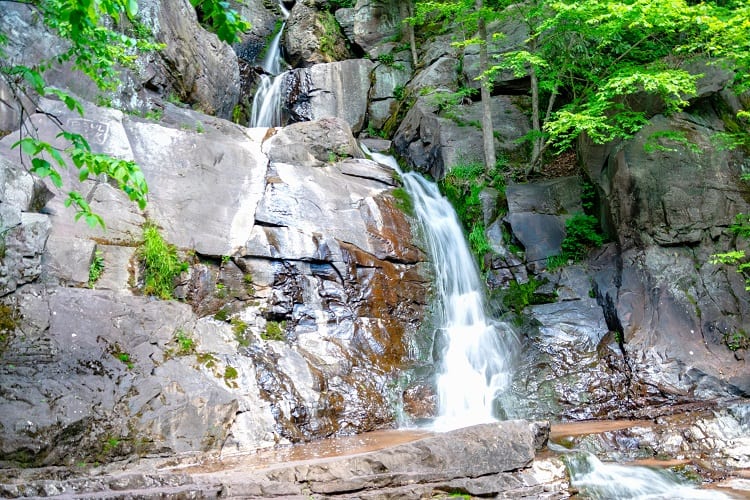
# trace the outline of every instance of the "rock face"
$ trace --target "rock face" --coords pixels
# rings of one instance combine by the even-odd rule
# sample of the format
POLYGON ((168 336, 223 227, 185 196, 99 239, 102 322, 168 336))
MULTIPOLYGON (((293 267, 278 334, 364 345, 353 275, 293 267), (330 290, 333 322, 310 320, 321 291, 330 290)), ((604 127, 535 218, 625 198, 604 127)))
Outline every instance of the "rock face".
POLYGON ((399 2, 392 0, 358 0, 353 8, 339 9, 336 13, 336 17, 344 28, 350 41, 360 47, 364 52, 369 53, 373 47, 384 39, 400 33, 402 20, 399 2))
MULTIPOLYGON (((88 134, 92 148, 138 161, 150 186, 148 219, 159 226, 166 240, 180 248, 190 265, 175 291, 186 303, 139 297, 140 274, 137 248, 146 217, 109 184, 89 181, 78 183, 70 171, 65 182, 79 190, 108 223, 107 232, 76 223, 58 196, 45 205, 47 216, 29 211, 47 200, 22 170, 3 159, 3 227, 10 227, 2 260, 4 309, 16 319, 11 329, 5 321, 0 351, 2 460, 27 464, 59 464, 154 452, 201 450, 240 451, 390 425, 397 372, 409 365, 408 339, 416 334, 428 286, 421 270, 422 253, 413 245, 409 222, 388 193, 394 185, 391 170, 363 158, 345 122, 335 119, 299 124, 264 140, 265 129, 247 129, 194 112, 168 108, 164 126, 87 105, 85 119, 69 114, 59 102, 43 102, 69 129, 88 134), (103 258, 104 272, 91 290, 88 272, 96 254, 103 258)), ((42 139, 56 134, 52 123, 34 116, 42 139)), ((18 154, 7 149, 14 139, 0 140, 0 152, 6 159, 18 154)))
MULTIPOLYGON (((48 84, 68 89, 91 100, 101 95, 118 107, 137 112, 144 112, 152 109, 155 96, 165 98, 170 92, 176 97, 210 114, 229 117, 239 98, 239 71, 236 57, 231 48, 199 25, 195 11, 188 0, 153 1, 144 0, 138 3, 140 22, 152 30, 156 42, 165 44, 165 49, 141 56, 134 69, 122 71, 120 86, 117 91, 108 94, 99 90, 92 81, 67 67, 54 66, 44 74, 48 84)), ((7 48, 8 62, 31 66, 58 54, 63 43, 46 28, 32 9, 25 6, 11 5, 0 19, 0 32, 14 34, 7 48)))
MULTIPOLYGON (((478 161, 482 162, 484 157, 481 130, 474 125, 481 122, 481 103, 474 103, 458 106, 453 111, 454 119, 443 117, 435 104, 435 96, 419 97, 401 123, 393 139, 394 149, 405 158, 411 167, 419 171, 429 173, 436 179, 440 179, 449 169, 458 164, 467 164, 478 161)), ((499 139, 495 140, 497 151, 512 156, 520 150, 515 141, 529 130, 529 121, 521 112, 518 105, 523 99, 506 96, 499 96, 492 99, 493 127, 499 139)))
POLYGON ((311 7, 302 2, 296 2, 290 13, 287 23, 287 28, 284 45, 286 49, 288 61, 293 67, 301 67, 347 59, 350 55, 338 23, 332 13, 326 10, 318 10, 311 7))
POLYGON ((355 134, 363 128, 368 107, 368 96, 371 84, 371 73, 375 64, 368 60, 351 59, 349 60, 324 64, 317 64, 309 68, 294 70, 287 85, 291 89, 287 96, 285 105, 297 120, 317 120, 330 117, 337 117, 346 121, 355 134))

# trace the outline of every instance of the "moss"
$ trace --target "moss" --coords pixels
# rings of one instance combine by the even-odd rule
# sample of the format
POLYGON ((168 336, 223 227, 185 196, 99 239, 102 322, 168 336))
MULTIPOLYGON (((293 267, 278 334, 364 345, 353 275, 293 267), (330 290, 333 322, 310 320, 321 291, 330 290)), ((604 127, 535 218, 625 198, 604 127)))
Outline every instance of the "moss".
POLYGON ((406 190, 402 188, 396 188, 391 191, 391 195, 395 198, 395 206, 407 215, 414 216, 414 207, 413 202, 410 196, 406 190))

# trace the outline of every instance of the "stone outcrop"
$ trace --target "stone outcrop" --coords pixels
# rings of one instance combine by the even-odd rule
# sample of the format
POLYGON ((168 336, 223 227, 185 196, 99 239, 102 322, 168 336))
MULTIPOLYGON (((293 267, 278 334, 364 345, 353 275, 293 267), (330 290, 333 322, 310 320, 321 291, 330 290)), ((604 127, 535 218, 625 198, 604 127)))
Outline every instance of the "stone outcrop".
MULTIPOLYGON (((69 495, 102 495, 112 498, 127 497, 139 489, 150 495, 187 495, 212 498, 218 496, 232 498, 303 498, 311 496, 318 498, 421 498, 460 492, 478 497, 495 496, 502 498, 566 498, 564 468, 558 459, 534 460, 535 454, 546 442, 549 431, 548 425, 523 421, 509 421, 471 427, 425 437, 421 439, 375 451, 340 457, 279 464, 253 471, 252 457, 239 457, 226 461, 222 471, 216 472, 210 458, 206 459, 203 466, 182 467, 182 472, 108 474, 90 478, 38 481, 26 481, 23 491, 33 495, 55 491, 69 495)), ((18 495, 21 491, 20 485, 0 483, 0 494, 18 495)))
MULTIPOLYGON (((483 163, 482 133, 476 124, 481 122, 481 103, 474 103, 458 106, 451 110, 454 118, 448 118, 438 111, 433 95, 418 98, 401 123, 393 139, 394 151, 405 157, 410 167, 439 179, 452 167, 458 164, 467 164, 478 161, 483 163)), ((497 136, 495 144, 498 151, 508 155, 515 155, 519 150, 519 146, 515 141, 529 130, 529 121, 518 108, 523 99, 506 96, 499 96, 492 99, 493 126, 497 136)))
MULTIPOLYGON (((3 160, 3 225, 11 229, 4 258, 4 303, 18 320, 0 342, 2 460, 27 464, 59 464, 155 452, 172 453, 193 450, 251 451, 264 446, 389 426, 393 419, 389 401, 398 396, 394 376, 410 363, 408 345, 418 326, 427 293, 420 251, 413 245, 409 222, 388 193, 394 186, 393 171, 364 158, 345 122, 335 119, 299 124, 267 137, 265 129, 246 129, 215 118, 168 106, 162 125, 86 104, 85 120, 68 112, 60 102, 44 101, 44 108, 55 113, 67 129, 87 134, 94 150, 138 161, 150 186, 148 217, 191 264, 174 291, 185 303, 140 297, 138 247, 146 217, 115 188, 99 181, 78 182, 73 172, 65 172, 65 184, 78 190, 109 225, 106 231, 76 223, 59 196, 48 201, 24 171, 3 160), (97 283, 89 284, 89 268, 96 254, 102 257, 105 270, 97 283), (44 206, 45 215, 29 211, 44 206)), ((34 116, 41 138, 49 140, 57 131, 48 120, 34 116)), ((14 138, 0 140, 0 154, 9 159, 18 153, 8 149, 14 138)))
POLYGON ((319 10, 309 6, 300 1, 295 3, 288 18, 284 45, 289 63, 294 67, 308 67, 315 64, 326 63, 348 59, 350 54, 340 27, 333 14, 326 10, 319 10))
MULTIPOLYGON (((118 107, 143 114, 154 107, 154 97, 165 98, 170 94, 206 113, 228 118, 239 98, 239 72, 237 59, 231 47, 200 26, 194 9, 188 0, 150 1, 139 1, 139 18, 143 25, 151 29, 156 42, 165 44, 164 49, 142 55, 133 68, 121 71, 121 84, 115 92, 103 92, 90 80, 67 66, 54 66, 44 74, 48 84, 69 90, 92 101, 98 96, 118 107)), ((21 5, 9 5, 0 19, 0 31, 14 34, 7 48, 7 60, 12 63, 33 66, 39 62, 56 56, 65 44, 45 27, 32 8, 21 5)))
POLYGON ((311 67, 293 70, 286 86, 291 90, 287 93, 285 107, 290 110, 296 120, 319 120, 324 118, 335 117, 345 120, 356 135, 364 126, 368 105, 368 99, 371 83, 371 75, 374 65, 371 61, 363 59, 351 59, 349 60, 315 65, 311 67))
POLYGON ((358 0, 353 8, 340 9, 336 11, 336 18, 343 27, 349 41, 368 53, 380 42, 385 39, 400 34, 402 26, 402 17, 399 2, 394 0, 358 0))

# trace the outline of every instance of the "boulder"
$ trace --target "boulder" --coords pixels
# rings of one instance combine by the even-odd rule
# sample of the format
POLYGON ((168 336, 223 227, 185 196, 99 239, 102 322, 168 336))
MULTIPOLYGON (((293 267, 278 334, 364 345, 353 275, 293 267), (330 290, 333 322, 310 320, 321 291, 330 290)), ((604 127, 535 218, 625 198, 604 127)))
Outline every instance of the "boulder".
POLYGON ((523 246, 526 253, 525 257, 527 262, 543 261, 549 257, 561 254, 561 244, 565 236, 565 221, 573 214, 582 212, 580 179, 576 177, 564 177, 542 182, 523 184, 511 184, 505 189, 508 205, 508 214, 506 218, 514 235, 523 246))
POLYGON ((584 159, 603 201, 604 220, 608 222, 621 250, 611 248, 597 259, 595 278, 598 296, 612 329, 622 333, 634 376, 641 384, 636 396, 660 399, 748 393, 747 368, 743 353, 730 351, 731 339, 745 332, 750 308, 742 277, 731 269, 708 263, 712 254, 729 250, 732 242, 725 229, 737 213, 748 213, 744 189, 738 182, 741 159, 737 154, 716 148, 709 137, 724 126, 710 108, 697 106, 692 114, 683 113, 670 118, 658 115, 638 134, 619 149, 584 146, 584 159), (695 146, 690 146, 671 140, 660 132, 682 132, 695 146))
POLYGON ((309 68, 294 70, 286 87, 292 89, 288 92, 285 106, 297 120, 318 120, 331 117, 337 117, 346 121, 355 135, 362 129, 366 117, 371 80, 371 75, 374 65, 370 60, 349 60, 324 64, 317 64, 309 68))
MULTIPOLYGON (((446 118, 439 112, 434 96, 420 96, 400 124, 393 140, 395 151, 406 158, 410 166, 418 171, 430 173, 434 178, 439 179, 452 167, 458 164, 465 164, 483 160, 482 132, 477 124, 481 123, 481 103, 473 103, 454 107, 451 111, 453 119, 446 118)), ((493 125, 496 135, 495 145, 498 152, 510 155, 520 154, 520 147, 515 141, 529 130, 528 120, 520 110, 521 98, 506 96, 492 97, 492 113, 493 125)))
POLYGON ((153 61, 157 66, 151 75, 147 64, 146 75, 140 75, 146 86, 160 88, 163 82, 184 102, 205 113, 229 119, 239 99, 240 86, 239 81, 239 68, 236 55, 229 45, 220 41, 216 35, 205 30, 198 23, 196 12, 188 0, 170 0, 166 2, 151 0, 139 1, 139 11, 143 22, 154 31, 156 41, 165 44, 165 48, 154 55, 153 61))
POLYGON ((368 54, 377 44, 387 38, 397 35, 401 32, 402 22, 400 6, 400 2, 393 0, 358 0, 353 8, 339 9, 336 14, 336 18, 340 20, 350 41, 361 49, 368 54))
POLYGON ((284 40, 284 45, 289 64, 293 67, 307 67, 318 64, 344 60, 351 57, 339 25, 333 14, 326 10, 319 10, 309 6, 302 2, 296 2, 290 12, 284 40))
MULTIPOLYGON (((165 49, 141 56, 133 69, 122 70, 120 78, 121 83, 117 91, 103 92, 89 79, 65 65, 52 66, 44 75, 48 84, 68 89, 91 100, 100 95, 120 108, 144 112, 152 108, 155 93, 163 97, 172 92, 180 99, 207 113, 229 118, 239 98, 239 71, 236 57, 231 48, 199 25, 195 11, 188 0, 170 0, 166 2, 143 0, 139 4, 139 21, 152 30, 156 42, 165 44, 165 49)), ((58 54, 65 43, 46 28, 33 10, 24 6, 10 5, 0 20, 0 31, 14 34, 7 48, 9 60, 19 64, 34 65, 41 60, 46 60, 58 54)))

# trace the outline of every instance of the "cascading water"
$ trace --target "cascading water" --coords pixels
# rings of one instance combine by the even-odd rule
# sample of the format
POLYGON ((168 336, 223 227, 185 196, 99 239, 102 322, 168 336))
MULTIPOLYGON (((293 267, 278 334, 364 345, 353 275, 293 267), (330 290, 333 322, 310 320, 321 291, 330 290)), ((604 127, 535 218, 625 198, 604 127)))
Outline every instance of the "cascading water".
MULTIPOLYGON (((264 59, 261 65, 266 74, 260 75, 260 81, 253 100, 251 110, 250 127, 273 127, 281 125, 281 100, 284 75, 281 71, 281 41, 286 23, 284 21, 269 45, 264 59)), ((279 5, 284 20, 288 17, 289 13, 280 0, 279 5)))
POLYGON ((626 466, 609 463, 603 463, 590 453, 578 452, 568 455, 566 462, 570 472, 571 484, 582 491, 584 498, 599 499, 628 499, 632 500, 659 499, 710 499, 717 500, 732 498, 723 493, 713 490, 700 490, 689 484, 685 484, 673 475, 665 471, 637 466, 626 466))
POLYGON ((393 166, 401 175, 405 188, 412 198, 416 214, 422 224, 428 249, 435 268, 438 306, 437 314, 439 342, 445 344, 441 369, 437 381, 439 416, 434 425, 439 431, 496 420, 499 416, 499 396, 510 384, 510 353, 516 340, 512 329, 507 325, 495 322, 486 317, 483 290, 478 271, 453 207, 439 192, 437 185, 412 172, 402 173, 393 158, 382 155, 371 154, 376 161, 393 166))

